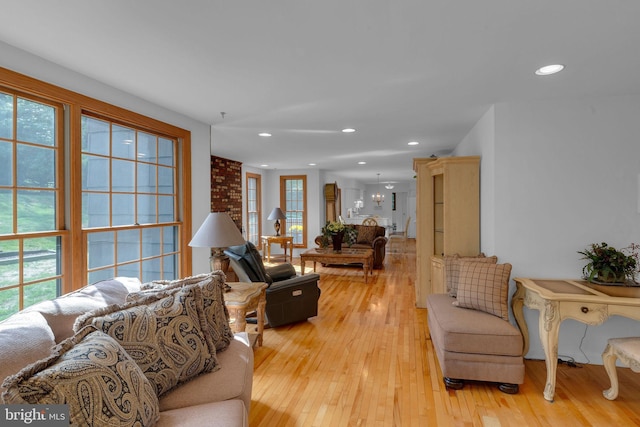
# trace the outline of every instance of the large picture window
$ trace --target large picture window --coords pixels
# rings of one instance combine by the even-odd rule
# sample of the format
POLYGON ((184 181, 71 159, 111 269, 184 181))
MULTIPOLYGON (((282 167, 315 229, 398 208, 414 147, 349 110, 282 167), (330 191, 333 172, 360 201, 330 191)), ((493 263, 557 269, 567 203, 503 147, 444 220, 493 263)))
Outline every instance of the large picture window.
POLYGON ((306 176, 302 175, 298 176, 280 176, 280 205, 285 207, 284 233, 293 237, 293 243, 295 247, 307 247, 306 228, 306 176))
POLYGON ((190 132, 97 100, 0 68, 0 320, 28 306, 57 296, 96 281, 117 276, 132 276, 144 281, 156 279, 172 279, 191 274, 191 257, 186 236, 191 233, 190 214, 190 132))
POLYGON ((92 282, 115 276, 132 276, 147 281, 163 278, 175 278, 178 262, 178 225, 176 221, 176 151, 177 141, 147 131, 143 131, 99 118, 82 115, 82 225, 87 234, 88 280, 92 282), (114 232, 113 227, 122 227, 114 232))

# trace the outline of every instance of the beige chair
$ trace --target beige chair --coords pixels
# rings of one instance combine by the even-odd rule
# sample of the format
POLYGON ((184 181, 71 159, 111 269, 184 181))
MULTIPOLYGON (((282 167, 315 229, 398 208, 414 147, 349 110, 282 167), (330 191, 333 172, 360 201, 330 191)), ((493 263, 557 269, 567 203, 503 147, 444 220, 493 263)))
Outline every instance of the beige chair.
POLYGON ((602 356, 604 366, 610 380, 611 387, 603 392, 604 397, 610 400, 615 400, 618 395, 618 380, 616 368, 616 361, 618 360, 624 365, 628 366, 634 372, 640 372, 640 337, 630 337, 626 338, 613 338, 608 340, 607 346, 602 356))
POLYGON ((388 238, 389 250, 391 252, 394 244, 398 243, 402 243, 402 252, 406 251, 406 245, 408 238, 408 230, 411 218, 412 217, 408 217, 405 223, 404 228, 402 232, 394 232, 390 234, 388 238))

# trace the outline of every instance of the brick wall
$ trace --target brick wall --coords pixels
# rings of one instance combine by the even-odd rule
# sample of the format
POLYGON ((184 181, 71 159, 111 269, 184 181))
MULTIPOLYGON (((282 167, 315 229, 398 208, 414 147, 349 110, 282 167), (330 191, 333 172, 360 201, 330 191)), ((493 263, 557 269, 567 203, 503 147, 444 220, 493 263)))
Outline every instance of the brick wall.
POLYGON ((211 156, 211 212, 227 212, 241 230, 242 223, 242 179, 241 166, 243 163, 215 156, 211 156))

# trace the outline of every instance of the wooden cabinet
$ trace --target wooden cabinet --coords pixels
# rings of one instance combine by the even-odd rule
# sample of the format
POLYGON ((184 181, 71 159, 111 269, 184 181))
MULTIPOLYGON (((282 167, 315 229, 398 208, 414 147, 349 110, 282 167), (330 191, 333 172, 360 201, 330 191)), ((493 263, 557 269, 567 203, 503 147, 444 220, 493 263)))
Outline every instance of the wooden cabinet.
POLYGON ((414 158, 414 170, 416 174, 416 233, 416 306, 425 307, 427 294, 444 292, 444 269, 443 256, 457 254, 464 256, 478 255, 480 247, 479 165, 480 159, 477 155, 468 157, 430 158, 414 158), (432 267, 434 272, 432 281, 432 267))

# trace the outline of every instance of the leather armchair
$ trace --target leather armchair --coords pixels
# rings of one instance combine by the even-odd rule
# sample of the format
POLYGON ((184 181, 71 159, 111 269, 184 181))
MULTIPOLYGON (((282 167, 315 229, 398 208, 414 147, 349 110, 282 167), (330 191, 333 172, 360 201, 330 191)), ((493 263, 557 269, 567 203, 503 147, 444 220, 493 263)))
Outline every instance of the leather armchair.
POLYGON ((227 248, 224 252, 230 258, 230 264, 241 282, 264 282, 268 284, 266 292, 266 305, 265 309, 266 321, 271 327, 275 327, 304 320, 317 315, 320 292, 318 285, 319 275, 314 273, 298 276, 292 264, 286 263, 271 267, 265 267, 259 252, 250 241, 244 244, 227 248))

